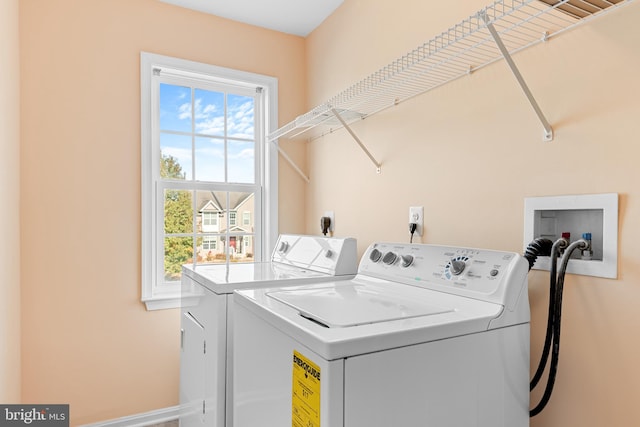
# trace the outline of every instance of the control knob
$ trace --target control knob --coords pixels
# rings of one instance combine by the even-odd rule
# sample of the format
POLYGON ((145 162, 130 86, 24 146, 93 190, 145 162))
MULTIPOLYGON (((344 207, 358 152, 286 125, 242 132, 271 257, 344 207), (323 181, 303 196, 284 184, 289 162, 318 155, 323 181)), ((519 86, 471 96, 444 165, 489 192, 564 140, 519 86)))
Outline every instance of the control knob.
POLYGON ((461 274, 464 270, 466 266, 466 265, 465 261, 452 259, 450 262, 450 270, 453 275, 457 276, 461 274))
POLYGON ((327 249, 325 253, 325 257, 327 258, 331 258, 333 255, 333 254, 332 250, 328 249, 327 249))
POLYGON ((392 252, 389 252, 385 254, 383 258, 383 263, 387 264, 388 265, 392 265, 396 262, 397 258, 397 256, 396 254, 392 252))
POLYGON ((405 267, 409 267, 413 262, 414 261, 414 257, 411 255, 402 255, 401 258, 401 266, 407 268, 405 267))
POLYGON ((374 248, 370 253, 369 257, 372 262, 377 263, 380 259, 382 255, 381 251, 378 251, 380 250, 374 248))
POLYGON ((288 242, 284 241, 282 241, 279 246, 277 251, 283 253, 287 251, 289 246, 288 242))

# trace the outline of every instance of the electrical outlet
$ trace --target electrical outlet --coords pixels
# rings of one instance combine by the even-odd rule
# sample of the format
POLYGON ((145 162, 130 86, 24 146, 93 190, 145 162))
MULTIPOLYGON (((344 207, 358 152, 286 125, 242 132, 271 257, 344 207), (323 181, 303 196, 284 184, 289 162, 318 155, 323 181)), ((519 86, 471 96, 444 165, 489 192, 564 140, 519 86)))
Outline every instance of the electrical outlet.
POLYGON ((332 233, 333 233, 335 226, 335 222, 334 211, 325 211, 323 215, 323 217, 329 217, 331 221, 330 223, 329 232, 332 233))
POLYGON ((415 234, 422 236, 423 234, 423 221, 424 209, 421 205, 420 207, 409 207, 409 223, 416 223, 417 225, 415 234))

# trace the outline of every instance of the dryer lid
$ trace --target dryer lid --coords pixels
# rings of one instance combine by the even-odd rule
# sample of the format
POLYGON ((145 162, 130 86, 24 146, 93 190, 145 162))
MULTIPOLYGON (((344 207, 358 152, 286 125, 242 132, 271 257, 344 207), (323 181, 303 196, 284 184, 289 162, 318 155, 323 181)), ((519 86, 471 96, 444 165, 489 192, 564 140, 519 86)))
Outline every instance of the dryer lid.
POLYGON ((268 292, 268 296, 285 304, 298 311, 300 315, 321 325, 330 328, 338 328, 385 322, 425 316, 430 316, 455 311, 454 307, 435 301, 433 297, 434 293, 427 290, 412 288, 410 293, 384 294, 370 287, 351 282, 346 284, 323 287, 283 290, 268 292), (424 291, 424 298, 416 298, 415 291, 424 291))

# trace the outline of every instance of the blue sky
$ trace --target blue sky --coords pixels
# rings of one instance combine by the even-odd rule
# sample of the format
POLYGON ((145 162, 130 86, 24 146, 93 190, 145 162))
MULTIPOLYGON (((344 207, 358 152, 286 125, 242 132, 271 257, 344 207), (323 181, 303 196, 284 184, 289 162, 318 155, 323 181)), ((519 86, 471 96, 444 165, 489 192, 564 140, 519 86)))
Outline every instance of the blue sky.
MULTIPOLYGON (((160 144, 162 153, 177 158, 188 179, 224 182, 225 148, 225 128, 224 93, 198 89, 193 90, 193 104, 191 88, 165 84, 160 84, 160 144), (194 146, 192 147, 192 128, 195 129, 194 146), (178 135, 161 131, 169 131, 185 133, 178 135), (192 165, 195 156, 195 172, 192 165)), ((228 182, 254 183, 255 134, 254 127, 254 98, 246 96, 227 94, 226 135, 229 139, 227 145, 228 182)))

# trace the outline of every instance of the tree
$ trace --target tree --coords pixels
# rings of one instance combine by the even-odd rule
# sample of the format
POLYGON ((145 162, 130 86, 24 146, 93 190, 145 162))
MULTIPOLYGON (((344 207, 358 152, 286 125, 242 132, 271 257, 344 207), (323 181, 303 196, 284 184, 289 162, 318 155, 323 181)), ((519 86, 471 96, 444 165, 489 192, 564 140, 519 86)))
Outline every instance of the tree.
POLYGON ((179 179, 184 180, 186 174, 182 170, 182 166, 178 162, 178 161, 175 157, 168 155, 162 155, 160 167, 160 176, 163 178, 175 179, 179 179))
MULTIPOLYGON (((188 190, 166 190, 164 202, 164 230, 166 235, 193 232, 193 214, 192 193, 188 190)), ((181 276, 181 266, 193 258, 193 239, 189 237, 166 237, 164 243, 164 264, 165 280, 179 280, 181 276)), ((161 178, 178 179, 185 179, 185 173, 175 157, 168 155, 162 155, 160 167, 161 178)))

